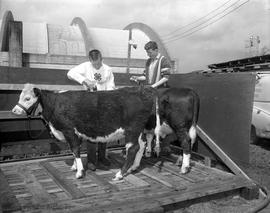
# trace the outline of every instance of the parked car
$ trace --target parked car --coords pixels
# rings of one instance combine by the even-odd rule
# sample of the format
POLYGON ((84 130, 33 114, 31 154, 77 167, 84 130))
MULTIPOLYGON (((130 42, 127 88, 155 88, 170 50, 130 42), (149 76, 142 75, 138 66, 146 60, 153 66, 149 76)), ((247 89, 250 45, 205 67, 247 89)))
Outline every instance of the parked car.
POLYGON ((270 139, 270 72, 264 72, 262 73, 257 73, 257 77, 256 82, 254 98, 253 107, 252 121, 251 130, 250 141, 255 144, 257 143, 259 138, 265 138, 270 139))

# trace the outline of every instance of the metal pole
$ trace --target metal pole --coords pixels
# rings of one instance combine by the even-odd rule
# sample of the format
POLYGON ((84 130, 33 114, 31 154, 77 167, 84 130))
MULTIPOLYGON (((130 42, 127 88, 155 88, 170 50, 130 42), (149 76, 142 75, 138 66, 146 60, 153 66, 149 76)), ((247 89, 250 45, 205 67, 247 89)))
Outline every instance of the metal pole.
POLYGON ((131 51, 131 44, 129 42, 132 38, 132 31, 133 30, 129 29, 129 34, 128 45, 128 49, 127 64, 127 72, 129 75, 130 71, 130 65, 131 51))

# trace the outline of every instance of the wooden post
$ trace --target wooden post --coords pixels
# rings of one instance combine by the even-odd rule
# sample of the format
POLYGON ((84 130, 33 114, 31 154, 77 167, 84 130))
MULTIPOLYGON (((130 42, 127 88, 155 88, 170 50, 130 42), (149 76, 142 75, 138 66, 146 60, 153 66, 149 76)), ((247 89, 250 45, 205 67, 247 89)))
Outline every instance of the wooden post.
POLYGON ((129 42, 132 38, 132 31, 130 28, 129 33, 128 45, 128 49, 127 64, 127 71, 128 75, 130 71, 130 65, 131 51, 131 46, 132 46, 129 42))
POLYGON ((22 67, 22 53, 23 49, 22 36, 22 22, 15 21, 9 23, 9 66, 14 67, 22 67))

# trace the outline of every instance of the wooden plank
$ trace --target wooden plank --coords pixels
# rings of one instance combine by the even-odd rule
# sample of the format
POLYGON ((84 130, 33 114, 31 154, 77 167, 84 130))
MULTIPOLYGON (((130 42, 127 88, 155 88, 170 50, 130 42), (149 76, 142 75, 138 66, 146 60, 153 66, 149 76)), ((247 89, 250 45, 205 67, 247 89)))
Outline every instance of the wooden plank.
POLYGON ((1 206, 0 210, 2 209, 3 212, 8 212, 19 211, 21 208, 19 203, 11 189, 8 183, 2 170, 0 168, 0 206, 1 206))
POLYGON ((149 168, 145 168, 143 169, 139 172, 151 178, 152 179, 153 179, 170 188, 174 188, 174 186, 170 183, 168 179, 161 175, 156 172, 155 172, 149 168))
MULTIPOLYGON (((124 180, 128 181, 130 183, 134 186, 135 186, 137 190, 139 188, 142 187, 151 187, 151 185, 147 182, 140 178, 132 174, 128 174, 128 175, 124 177, 124 180)), ((118 172, 120 170, 118 169, 110 169, 111 173, 115 173, 114 174, 118 172)))
POLYGON ((24 131, 28 131, 41 130, 47 129, 41 120, 24 120, 20 119, 4 120, 1 117, 0 120, 0 126, 1 132, 9 132, 24 131))
POLYGON ((91 176, 89 177, 94 180, 94 182, 98 183, 100 186, 104 187, 104 191, 105 190, 108 192, 114 191, 118 191, 118 188, 114 185, 105 180, 99 175, 98 175, 94 172, 89 170, 88 169, 87 174, 91 176))
POLYGON ((55 69, 60 70, 58 69, 65 70, 69 70, 77 65, 73 65, 57 64, 49 64, 33 63, 29 64, 31 63, 27 64, 25 64, 27 67, 32 68, 40 68, 51 69, 55 69))
POLYGON ((65 176, 60 173, 57 169, 50 164, 50 162, 45 162, 40 162, 40 164, 47 170, 49 174, 59 186, 60 186, 74 199, 82 198, 86 195, 74 185, 73 185, 71 181, 65 178, 65 176))
POLYGON ((130 174, 125 177, 123 178, 126 180, 132 184, 133 185, 137 187, 135 188, 140 187, 150 187, 150 184, 143 180, 139 178, 132 174, 130 174))
POLYGON ((204 131, 197 125, 197 132, 198 134, 202 139, 211 149, 222 161, 229 169, 231 169, 234 174, 239 175, 251 181, 251 180, 240 167, 239 168, 235 162, 219 147, 204 131))
MULTIPOLYGON (((36 87, 45 90, 61 91, 70 90, 75 91, 80 90, 84 90, 83 86, 79 85, 60 85, 42 84, 35 84, 36 87)), ((23 89, 25 84, 0 84, 0 90, 21 90, 23 89)))
POLYGON ((47 190, 44 190, 42 186, 37 180, 30 170, 27 167, 31 165, 25 166, 26 165, 18 167, 18 173, 24 178, 26 187, 32 195, 32 201, 34 205, 39 205, 53 203, 54 201, 46 191, 47 190))
POLYGON ((14 67, 22 67, 22 52, 23 48, 22 37, 22 22, 16 21, 12 21, 14 22, 9 22, 9 66, 14 67))
POLYGON ((165 210, 161 207, 159 202, 154 201, 142 202, 144 201, 139 202, 133 201, 132 202, 120 203, 118 201, 117 205, 111 205, 101 206, 95 207, 85 208, 79 212, 90 212, 94 213, 103 212, 110 212, 125 213, 144 212, 163 213, 164 211, 165 210))
MULTIPOLYGON (((206 166, 203 166, 202 164, 195 161, 191 161, 191 164, 195 164, 193 165, 192 166, 192 170, 198 171, 197 170, 201 173, 206 176, 209 176, 212 171, 213 170, 207 169, 210 167, 206 166)), ((170 157, 166 157, 162 156, 162 158, 163 158, 170 162, 174 164, 177 162, 178 156, 179 155, 171 154, 170 153, 170 157)), ((223 171, 221 172, 225 174, 225 172, 223 171)))
MULTIPOLYGON (((34 63, 43 64, 47 64, 72 65, 76 65, 85 62, 89 60, 87 56, 79 56, 59 55, 31 54, 27 53, 23 53, 23 63, 27 65, 28 64, 36 64, 34 63)), ((104 63, 110 66, 115 67, 127 67, 128 65, 128 59, 126 58, 110 58, 104 57, 103 59, 104 63)), ((130 67, 137 68, 143 68, 145 67, 146 59, 135 59, 131 58, 129 64, 130 67)))
MULTIPOLYGON (((153 169, 141 166, 142 168, 139 172, 144 175, 166 186, 170 188, 174 188, 179 190, 182 189, 186 188, 186 187, 180 184, 178 185, 177 186, 171 183, 172 181, 168 178, 161 174, 161 171, 156 171, 153 169)), ((120 156, 114 153, 110 153, 109 158, 115 163, 120 166, 123 164, 123 157, 120 156)), ((188 177, 182 177, 185 175, 180 175, 179 172, 171 171, 173 170, 169 169, 165 166, 160 170, 164 170, 176 175, 184 179, 188 179, 191 183, 191 181, 194 182, 196 181, 188 177)), ((149 164, 159 169, 160 168, 158 164, 160 163, 156 164, 144 159, 141 161, 149 165, 149 164)))
MULTIPOLYGON (((27 119, 27 116, 25 115, 17 115, 15 114, 10 111, 0 111, 0 120, 19 120, 23 119, 23 120, 27 119)), ((32 119, 40 119, 40 117, 35 117, 32 119)))
MULTIPOLYGON (((143 170, 140 170, 140 173, 149 177, 157 181, 170 188, 173 188, 173 186, 172 184, 168 182, 168 179, 148 168, 144 168, 143 170)), ((110 153, 110 159, 119 166, 121 166, 123 163, 123 158, 121 156, 117 155, 114 153, 110 153)), ((131 175, 129 173, 129 175, 124 178, 131 181, 134 181, 135 179, 132 180, 132 177, 128 177, 131 175)), ((144 180, 143 182, 139 183, 146 186, 148 186, 148 182, 147 184, 144 180)), ((140 181, 142 181, 141 179, 140 181)), ((137 180, 137 177, 136 178, 137 180)))
POLYGON ((156 163, 154 163, 148 160, 144 159, 141 160, 146 162, 158 168, 160 168, 171 173, 180 177, 183 179, 184 179, 192 183, 195 183, 199 181, 196 177, 194 180, 194 178, 187 176, 189 175, 184 175, 180 174, 180 169, 176 168, 170 165, 168 162, 164 161, 163 164, 164 164, 161 168, 160 166, 161 162, 160 161, 156 163))
MULTIPOLYGON (((0 85, 13 84, 19 84, 32 83, 38 85, 53 85, 57 86, 61 85, 66 86, 68 85, 73 86, 81 86, 77 83, 67 78, 67 74, 68 70, 53 69, 37 68, 22 67, 20 68, 16 67, 12 67, 0 66, 0 85)), ((136 86, 136 84, 130 82, 130 75, 126 73, 120 73, 114 72, 115 82, 116 86, 132 86, 130 85, 136 86)))
POLYGON ((239 190, 248 186, 253 185, 250 181, 247 180, 242 177, 238 177, 236 176, 233 178, 231 178, 226 181, 218 182, 220 183, 213 181, 194 185, 191 187, 185 192, 181 193, 177 193, 177 194, 173 192, 169 194, 168 192, 168 196, 158 196, 152 199, 156 199, 161 202, 164 207, 164 205, 175 204, 181 202, 185 202, 188 200, 194 200, 194 199, 217 194, 219 193, 228 192, 235 190, 239 190), (171 198, 171 200, 167 201, 171 198))
MULTIPOLYGON (((154 212, 161 208, 163 213, 170 209, 173 209, 172 206, 180 204, 185 205, 189 205, 193 202, 196 202, 196 199, 201 199, 199 198, 205 197, 209 199, 218 194, 224 192, 236 191, 247 186, 251 183, 241 177, 236 177, 228 180, 224 182, 211 182, 207 183, 195 184, 190 190, 182 191, 169 191, 162 193, 156 192, 148 193, 146 192, 143 196, 136 196, 136 193, 130 192, 130 196, 122 197, 125 194, 117 194, 116 197, 120 198, 111 202, 105 202, 109 199, 106 197, 104 201, 101 202, 100 198, 96 200, 93 200, 93 203, 97 203, 97 205, 91 205, 86 201, 82 206, 81 212, 98 212, 105 211, 103 212, 111 211, 122 212, 147 211, 148 206, 151 210, 154 205, 157 209, 155 209, 154 212)), ((140 192, 141 195, 143 194, 140 192)))

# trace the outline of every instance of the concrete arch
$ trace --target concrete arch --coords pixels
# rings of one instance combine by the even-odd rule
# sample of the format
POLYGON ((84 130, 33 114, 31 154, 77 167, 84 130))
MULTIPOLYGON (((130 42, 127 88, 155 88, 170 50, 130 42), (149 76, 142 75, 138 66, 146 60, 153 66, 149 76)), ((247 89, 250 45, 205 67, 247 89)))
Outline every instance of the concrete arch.
POLYGON ((3 16, 0 32, 0 51, 7 51, 9 50, 8 37, 8 26, 9 22, 14 21, 13 15, 11 11, 6 11, 3 16))
POLYGON ((75 17, 72 21, 71 23, 72 27, 74 25, 78 25, 79 27, 84 40, 86 56, 88 56, 88 54, 89 50, 94 49, 94 46, 89 34, 87 27, 84 21, 79 17, 75 17))
POLYGON ((147 25, 142 23, 136 23, 136 22, 128 25, 123 29, 126 30, 138 29, 145 33, 150 39, 158 43, 159 50, 161 53, 163 55, 171 61, 171 57, 170 57, 168 52, 163 43, 156 32, 151 28, 147 25))

